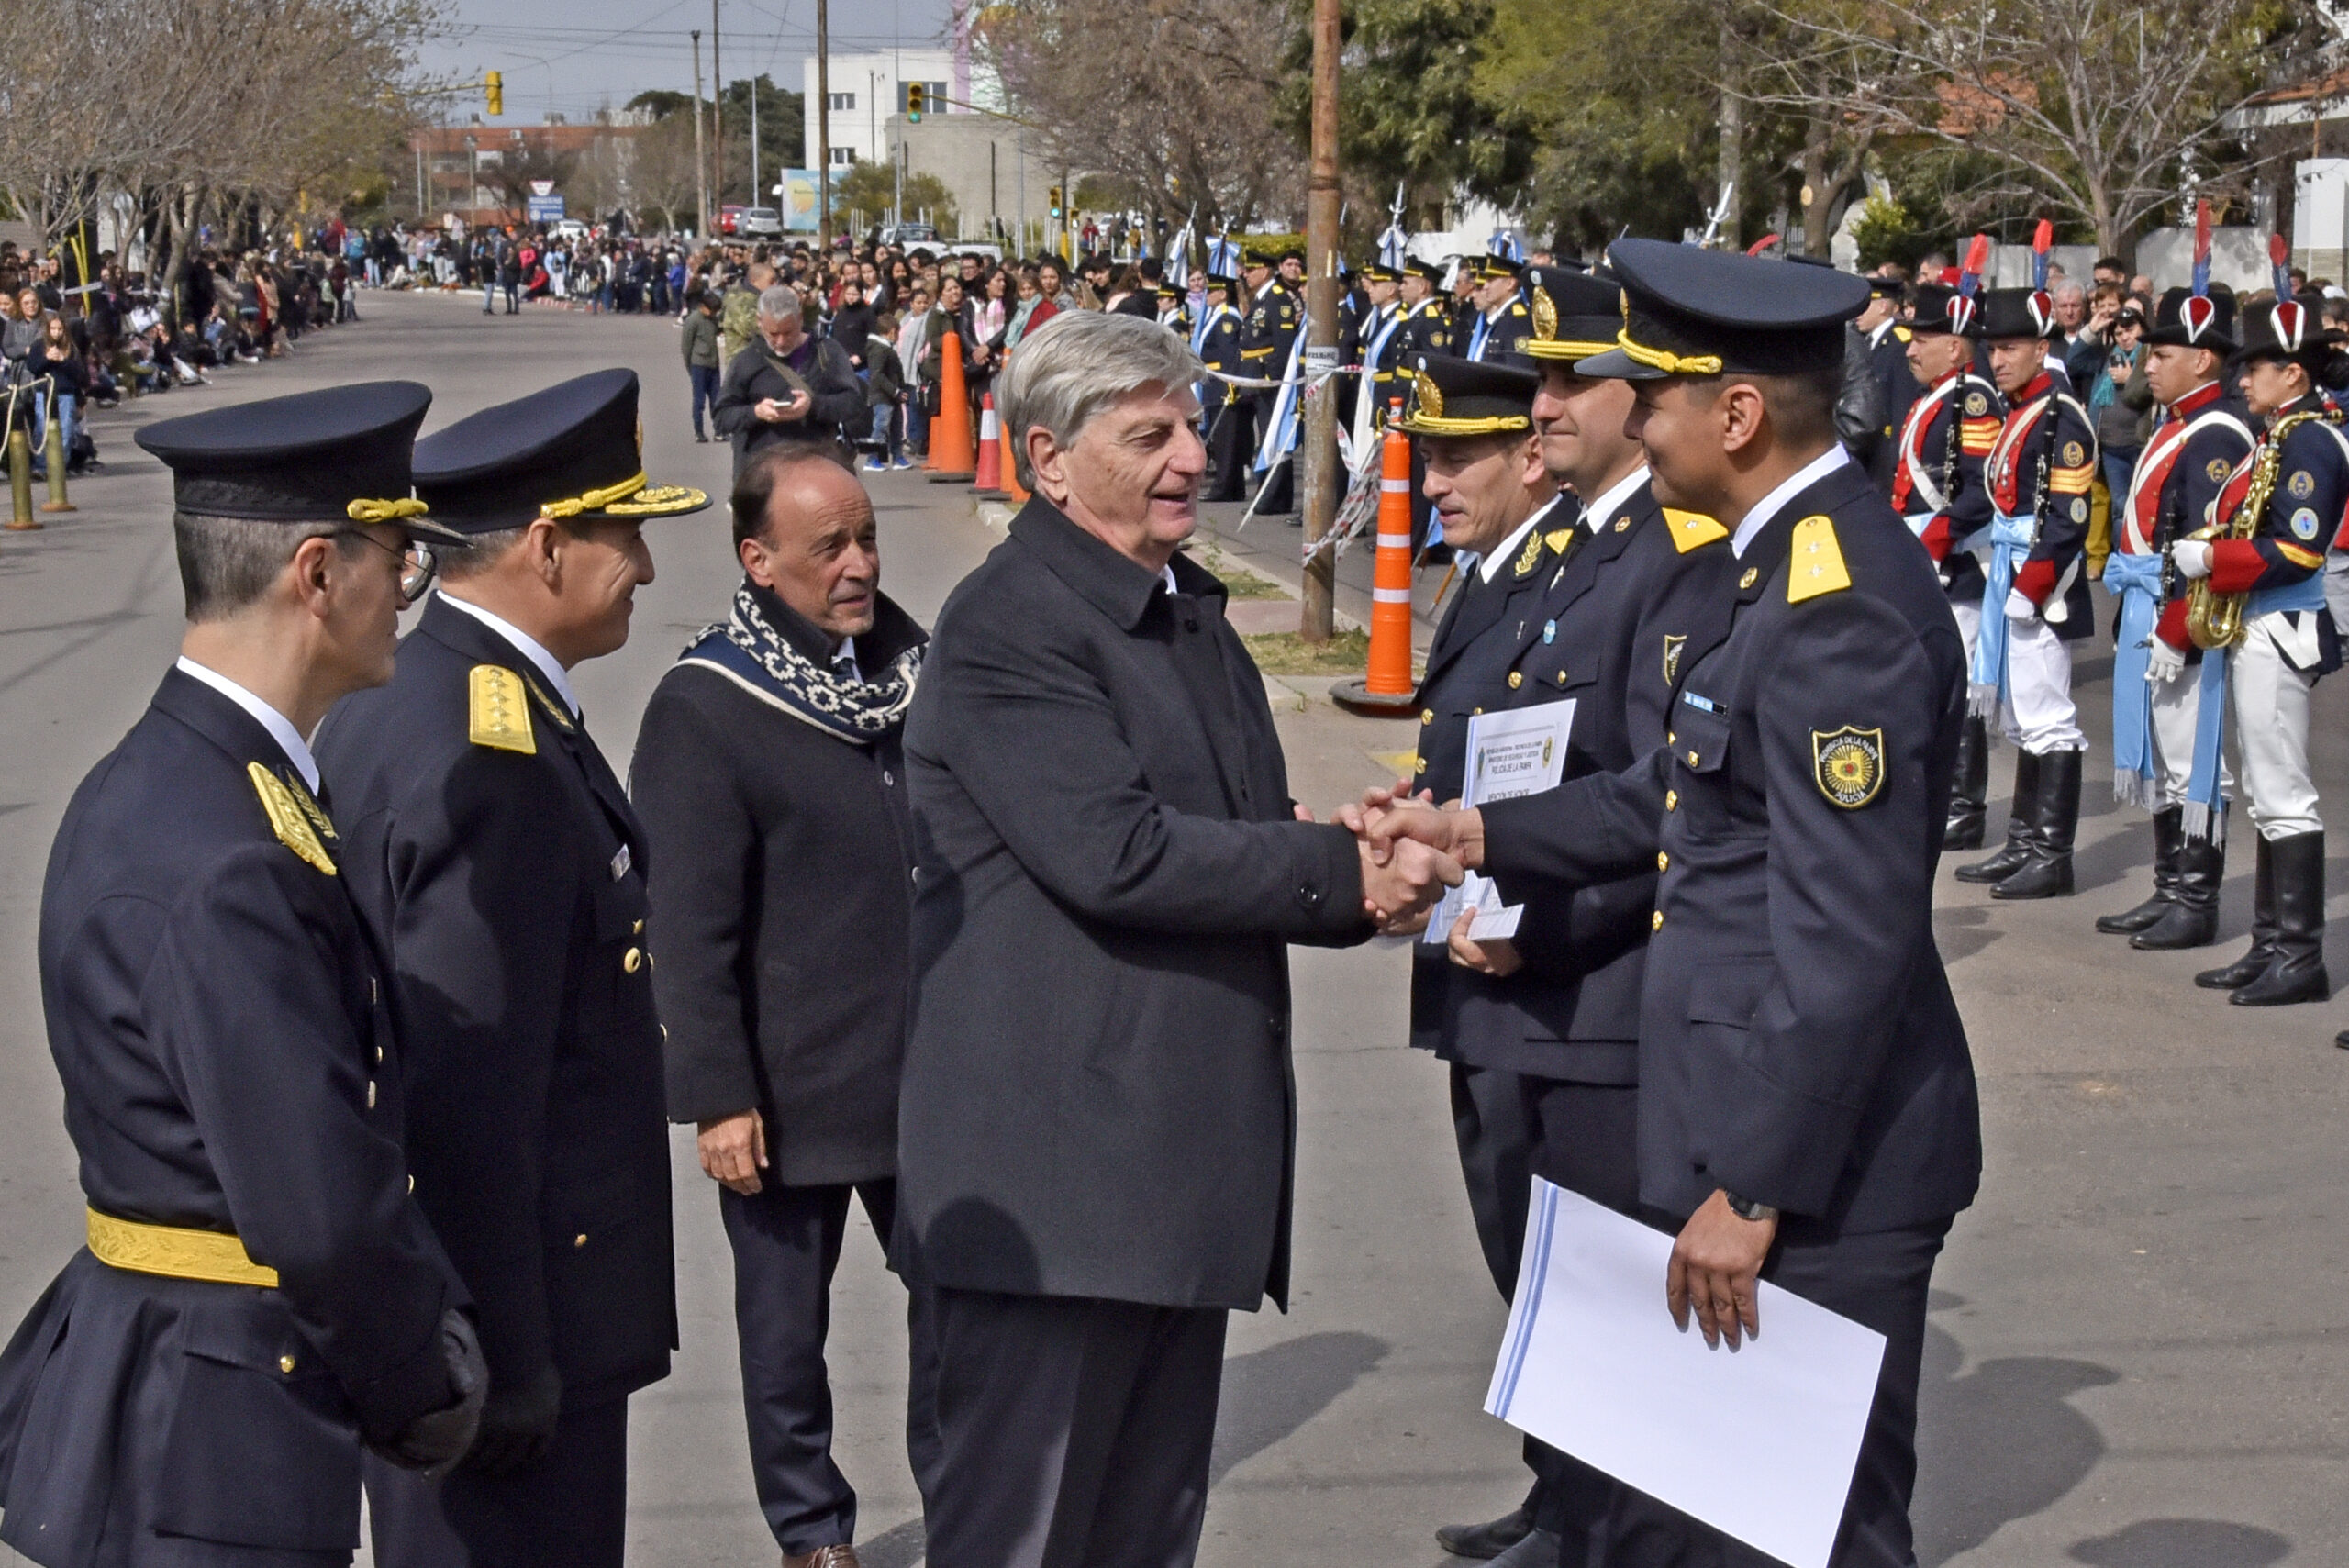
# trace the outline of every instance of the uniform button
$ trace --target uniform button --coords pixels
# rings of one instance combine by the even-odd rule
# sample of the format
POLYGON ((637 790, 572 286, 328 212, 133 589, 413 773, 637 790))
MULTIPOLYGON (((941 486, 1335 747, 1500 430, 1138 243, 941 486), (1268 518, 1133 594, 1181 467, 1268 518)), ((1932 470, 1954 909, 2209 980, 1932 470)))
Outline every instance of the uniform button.
POLYGON ((1677 798, 1676 790, 1667 790, 1664 803, 1667 811, 1676 810, 1677 798))
POLYGON ((648 972, 654 967, 654 956, 647 950, 644 955, 644 962, 648 972))
POLYGON ((639 917, 632 923, 632 934, 640 934, 644 928, 644 920, 639 917))
POLYGON ((1420 717, 1420 721, 1423 726, 1431 724, 1435 716, 1433 714, 1431 709, 1423 709, 1420 717))
POLYGON ((1567 670, 1562 669, 1555 673, 1555 683, 1562 687, 1567 683, 1569 677, 1567 670))
POLYGON ((1692 750, 1686 753, 1687 762, 1693 767, 1698 765, 1700 762, 1699 753, 1692 750))
POLYGON ((885 786, 892 785, 895 782, 891 771, 885 769, 882 775, 885 786))
POLYGON ((379 1065, 384 1062, 384 1054, 383 1048, 379 1045, 373 1048, 373 1061, 379 1065))
POLYGON ((413 1174, 409 1174, 406 1179, 406 1185, 407 1189, 411 1194, 415 1189, 415 1179, 413 1174))
POLYGON ((282 1373, 289 1375, 295 1370, 297 1363, 295 1359, 291 1353, 280 1356, 278 1364, 282 1373))
POLYGON ((664 1042, 669 1039, 669 1031, 665 1024, 659 1026, 661 1029, 662 1038, 664 1042))
POLYGON ((638 971, 642 962, 643 955, 639 948, 629 947, 623 956, 622 966, 625 973, 632 974, 638 971))
POLYGON ((583 1232, 576 1235, 573 1240, 574 1249, 584 1249, 588 1241, 588 1235, 583 1232))
POLYGON ((1513 690, 1521 687, 1523 681, 1523 675, 1521 671, 1511 671, 1508 676, 1508 684, 1513 690))
POLYGON ((1480 716, 1486 711, 1480 706, 1472 708, 1472 717, 1476 716, 1480 716))
POLYGON ((1660 851, 1656 857, 1658 872, 1669 870, 1669 853, 1660 851))
POLYGON ((1652 918, 1652 930, 1659 930, 1664 922, 1664 917, 1662 909, 1658 909, 1653 912, 1652 918))
POLYGON ((366 1102, 368 1108, 372 1109, 376 1106, 377 1091, 375 1081, 370 1078, 367 1084, 366 1096, 366 1102))
POLYGON ((370 989, 371 1006, 380 1000, 380 994, 377 977, 371 974, 370 979, 370 989))

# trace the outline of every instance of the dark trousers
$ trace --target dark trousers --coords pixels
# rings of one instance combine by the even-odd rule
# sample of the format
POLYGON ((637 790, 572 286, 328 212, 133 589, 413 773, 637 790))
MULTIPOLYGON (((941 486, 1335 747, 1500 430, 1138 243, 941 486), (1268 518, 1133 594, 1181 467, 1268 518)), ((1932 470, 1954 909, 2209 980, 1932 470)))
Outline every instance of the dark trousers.
POLYGON ((721 385, 721 370, 716 366, 689 365, 692 428, 696 438, 705 435, 704 408, 711 408, 714 420, 714 403, 721 385))
MULTIPOLYGON (((796 1554, 855 1540, 856 1494, 832 1459, 833 1404, 825 1356, 831 1284, 842 1245, 852 1194, 861 1199, 878 1236, 887 1238, 895 1218, 894 1179, 847 1185, 788 1186, 770 1181, 750 1196, 719 1187, 721 1216, 734 1258, 737 1324, 751 1470, 763 1513, 783 1552, 796 1554)), ((937 1464, 938 1436, 931 1401, 935 1361, 925 1295, 917 1289, 908 1303, 910 1378, 907 1446, 916 1482, 926 1496, 937 1464)))
POLYGON ((939 1361, 937 1411, 943 1455, 926 1501, 928 1568, 1189 1568, 1201 1533, 1219 1396, 1227 1313, 1222 1309, 1174 1308, 1083 1298, 1016 1296, 940 1287, 934 1291, 939 1361))
MULTIPOLYGON (((1505 1300, 1514 1298, 1533 1177, 1540 1176, 1625 1214, 1635 1213, 1638 1201, 1635 1138, 1636 1087, 1566 1083, 1454 1063, 1450 1075, 1454 1124, 1470 1206, 1487 1265, 1505 1300)), ((1530 1436, 1524 1441, 1524 1459, 1535 1477, 1526 1501, 1537 1526, 1569 1538, 1564 1562, 1580 1563, 1583 1549, 1606 1520, 1618 1485, 1603 1473, 1530 1436)))
POLYGON ((1241 392, 1218 409, 1208 442, 1214 471, 1210 487, 1202 498, 1215 502, 1234 502, 1243 497, 1248 470, 1255 450, 1254 407, 1248 394, 1241 392))
MULTIPOLYGON (((1914 1485, 1917 1399, 1931 1273, 1949 1229, 1946 1220, 1932 1226, 1820 1240, 1805 1240, 1797 1226, 1782 1237, 1764 1266, 1763 1278, 1887 1335, 1888 1342, 1831 1562, 1832 1568, 1912 1568, 1915 1562, 1909 1510, 1914 1485)), ((1603 1534, 1604 1561, 1612 1568, 1767 1568, 1776 1561, 1631 1488, 1618 1485, 1603 1534)))
POLYGON ((380 1568, 619 1568, 623 1559, 627 1488, 627 1405, 624 1397, 562 1414, 550 1449, 539 1459, 511 1473, 487 1477, 462 1465, 439 1480, 428 1480, 368 1455, 364 1462, 374 1560, 380 1568))

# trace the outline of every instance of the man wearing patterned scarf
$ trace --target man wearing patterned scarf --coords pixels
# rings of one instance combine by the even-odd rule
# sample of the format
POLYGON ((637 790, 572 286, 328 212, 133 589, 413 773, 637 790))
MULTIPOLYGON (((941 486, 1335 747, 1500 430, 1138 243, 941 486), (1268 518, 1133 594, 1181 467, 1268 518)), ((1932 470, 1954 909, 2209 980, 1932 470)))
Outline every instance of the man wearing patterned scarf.
MULTIPOLYGON (((745 573, 727 619, 705 629, 660 683, 646 709, 632 765, 631 794, 653 847, 650 897, 662 958, 653 981, 665 1034, 668 1117, 697 1127, 701 1166, 714 1181, 735 1262, 737 1317, 753 1475, 762 1508, 789 1568, 854 1568, 855 1496, 830 1456, 831 1404, 824 1357, 829 1294, 853 1195, 885 1240, 895 1219, 898 1082, 907 1020, 913 855, 899 739, 927 642, 925 630, 881 593, 874 510, 858 480, 813 446, 785 446, 754 455, 731 495, 734 544, 745 573)), ((918 1479, 926 1480, 934 1428, 925 1409, 926 1317, 909 1312, 916 1373, 907 1444, 918 1479)))

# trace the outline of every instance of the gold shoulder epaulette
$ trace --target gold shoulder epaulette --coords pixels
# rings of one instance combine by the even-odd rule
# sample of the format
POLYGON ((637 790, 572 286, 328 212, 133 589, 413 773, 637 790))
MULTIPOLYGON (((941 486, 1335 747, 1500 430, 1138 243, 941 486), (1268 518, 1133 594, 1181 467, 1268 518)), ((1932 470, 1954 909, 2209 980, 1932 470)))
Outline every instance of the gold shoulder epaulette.
POLYGON ((1816 514, 1798 522, 1792 532, 1787 595, 1789 603, 1801 603, 1810 598, 1849 588, 1852 583, 1830 517, 1816 514))
POLYGON ((469 740, 473 744, 535 755, 536 744, 523 681, 514 671, 496 664, 480 663, 471 668, 469 683, 469 740))
POLYGON ((1912 329, 1909 327, 1904 325, 1896 325, 1894 328, 1894 334, 1898 341, 1905 344, 1912 340, 1913 337, 1912 329))
POLYGON ((1729 537, 1729 530, 1715 519, 1702 514, 1664 507, 1663 513, 1668 526, 1670 536, 1676 551, 1684 554, 1702 546, 1729 537))
POLYGON ((311 820, 286 784, 259 762, 249 762, 248 773, 278 840, 305 862, 328 875, 337 874, 337 868, 328 853, 311 820))

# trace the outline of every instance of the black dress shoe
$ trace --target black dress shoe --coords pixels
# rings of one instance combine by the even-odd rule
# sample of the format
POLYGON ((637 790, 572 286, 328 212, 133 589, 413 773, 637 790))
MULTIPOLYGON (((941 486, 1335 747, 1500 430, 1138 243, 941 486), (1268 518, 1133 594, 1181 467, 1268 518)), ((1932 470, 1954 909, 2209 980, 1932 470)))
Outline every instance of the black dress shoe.
POLYGON ((1441 1526, 1434 1534, 1438 1544, 1449 1553, 1475 1560, 1489 1561, 1524 1540, 1533 1529, 1531 1510, 1523 1506, 1508 1514, 1482 1524, 1441 1526))

